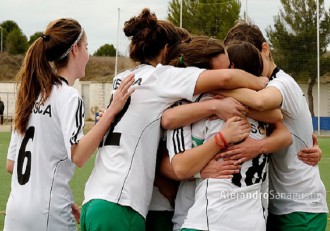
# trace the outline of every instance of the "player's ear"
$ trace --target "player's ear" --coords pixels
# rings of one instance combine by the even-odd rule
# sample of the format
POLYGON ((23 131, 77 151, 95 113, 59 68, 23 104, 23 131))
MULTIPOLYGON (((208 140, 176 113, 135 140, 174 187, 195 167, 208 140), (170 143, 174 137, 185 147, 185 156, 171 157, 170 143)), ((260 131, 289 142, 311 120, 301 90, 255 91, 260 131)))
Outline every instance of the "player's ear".
POLYGON ((270 48, 268 43, 264 42, 263 44, 262 42, 262 48, 261 52, 267 57, 269 57, 270 53, 270 48))

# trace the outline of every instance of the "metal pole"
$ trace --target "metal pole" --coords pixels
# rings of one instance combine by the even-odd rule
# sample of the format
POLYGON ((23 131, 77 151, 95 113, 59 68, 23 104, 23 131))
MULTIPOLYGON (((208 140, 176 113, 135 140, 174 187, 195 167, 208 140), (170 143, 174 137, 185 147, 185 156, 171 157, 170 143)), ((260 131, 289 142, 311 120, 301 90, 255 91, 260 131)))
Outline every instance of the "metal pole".
POLYGON ((182 28, 182 0, 180 0, 180 28, 182 28))
POLYGON ((320 54, 319 35, 319 0, 317 0, 317 84, 318 82, 317 87, 318 91, 317 98, 318 104, 317 102, 318 108, 318 135, 320 135, 320 54))
POLYGON ((3 27, 0 26, 1 30, 1 53, 3 50, 3 27))
POLYGON ((245 21, 247 21, 248 17, 248 1, 246 0, 245 11, 245 21))
POLYGON ((116 52, 115 67, 115 76, 117 75, 118 69, 118 61, 119 45, 119 29, 120 25, 119 27, 120 21, 120 8, 118 8, 118 17, 117 32, 117 45, 116 52))

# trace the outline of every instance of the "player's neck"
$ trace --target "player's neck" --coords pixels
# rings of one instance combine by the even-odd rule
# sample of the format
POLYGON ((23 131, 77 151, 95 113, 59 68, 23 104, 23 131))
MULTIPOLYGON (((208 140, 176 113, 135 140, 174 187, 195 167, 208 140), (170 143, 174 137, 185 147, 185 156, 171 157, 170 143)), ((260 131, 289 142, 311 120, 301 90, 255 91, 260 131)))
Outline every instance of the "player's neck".
POLYGON ((267 78, 270 78, 272 77, 272 74, 277 66, 273 61, 271 63, 270 61, 269 72, 267 76, 269 77, 267 78))

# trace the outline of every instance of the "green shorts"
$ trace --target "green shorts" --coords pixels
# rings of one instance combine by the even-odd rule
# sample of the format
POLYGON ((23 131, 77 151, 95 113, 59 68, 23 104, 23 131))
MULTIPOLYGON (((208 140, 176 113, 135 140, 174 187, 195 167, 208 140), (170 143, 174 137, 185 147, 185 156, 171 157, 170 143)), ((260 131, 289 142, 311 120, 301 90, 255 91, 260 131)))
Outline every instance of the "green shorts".
POLYGON ((98 199, 94 199, 83 205, 81 213, 81 231, 121 231, 125 230, 136 231, 145 231, 145 221, 142 215, 141 215, 130 207, 121 205, 104 200, 98 199))
POLYGON ((327 224, 327 213, 316 213, 296 212, 291 213, 283 215, 279 215, 269 214, 267 222, 267 231, 305 231, 309 230, 318 231, 325 231, 327 224))
POLYGON ((149 211, 146 220, 146 231, 171 231, 173 230, 173 226, 172 219, 174 212, 172 211, 149 211))

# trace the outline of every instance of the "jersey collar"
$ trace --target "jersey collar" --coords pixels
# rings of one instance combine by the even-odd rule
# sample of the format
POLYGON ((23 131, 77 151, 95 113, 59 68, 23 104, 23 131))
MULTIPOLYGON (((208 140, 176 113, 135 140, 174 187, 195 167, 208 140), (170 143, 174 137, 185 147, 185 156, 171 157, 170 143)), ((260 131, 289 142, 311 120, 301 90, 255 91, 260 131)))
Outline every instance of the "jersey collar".
POLYGON ((60 76, 58 77, 63 81, 68 85, 69 85, 68 82, 64 77, 60 76))
POLYGON ((281 70, 277 67, 276 66, 272 73, 270 79, 270 81, 276 78, 277 77, 276 74, 281 70))

